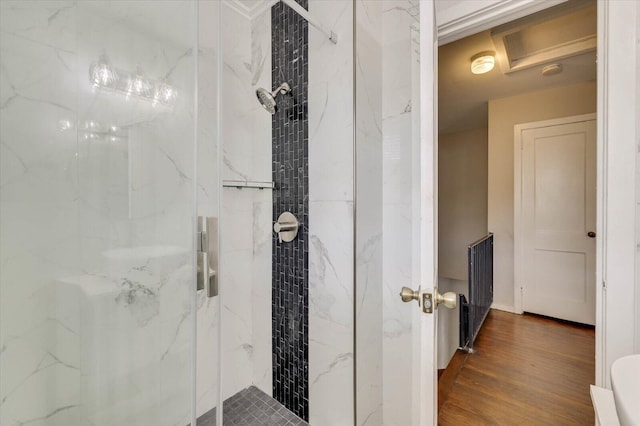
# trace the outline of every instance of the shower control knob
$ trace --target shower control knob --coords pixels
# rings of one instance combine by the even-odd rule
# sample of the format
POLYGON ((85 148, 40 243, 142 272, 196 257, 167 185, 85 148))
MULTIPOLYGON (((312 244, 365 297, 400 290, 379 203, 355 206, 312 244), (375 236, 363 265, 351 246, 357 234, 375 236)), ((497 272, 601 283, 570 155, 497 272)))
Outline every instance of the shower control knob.
POLYGON ((278 218, 278 220, 274 223, 273 228, 275 233, 278 234, 278 238, 280 243, 285 242, 291 242, 296 238, 298 231, 299 226, 299 222, 295 216, 290 212, 283 212, 278 218))
POLYGON ((297 224, 293 223, 284 223, 276 222, 274 225, 274 230, 277 234, 278 233, 286 232, 294 230, 297 228, 297 224))

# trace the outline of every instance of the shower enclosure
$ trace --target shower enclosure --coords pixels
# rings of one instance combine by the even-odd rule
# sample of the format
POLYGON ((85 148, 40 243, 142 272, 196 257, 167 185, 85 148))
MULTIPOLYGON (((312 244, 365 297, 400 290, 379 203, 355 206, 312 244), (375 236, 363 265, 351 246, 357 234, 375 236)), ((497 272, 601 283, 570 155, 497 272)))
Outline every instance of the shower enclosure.
POLYGON ((216 424, 411 425, 413 312, 397 296, 401 286, 415 281, 415 190, 419 136, 419 29, 417 0, 309 0, 1 1, 0 12, 0 425, 212 425, 216 424))

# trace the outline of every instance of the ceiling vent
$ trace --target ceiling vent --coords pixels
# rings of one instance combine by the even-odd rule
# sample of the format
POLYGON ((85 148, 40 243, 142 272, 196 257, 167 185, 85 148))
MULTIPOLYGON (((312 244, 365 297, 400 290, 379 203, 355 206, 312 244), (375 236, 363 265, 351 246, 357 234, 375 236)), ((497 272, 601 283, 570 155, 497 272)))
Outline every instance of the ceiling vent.
POLYGON ((574 0, 532 15, 495 28, 490 33, 496 48, 497 60, 503 73, 507 74, 535 66, 552 62, 596 50, 597 42, 596 2, 578 1, 574 0))

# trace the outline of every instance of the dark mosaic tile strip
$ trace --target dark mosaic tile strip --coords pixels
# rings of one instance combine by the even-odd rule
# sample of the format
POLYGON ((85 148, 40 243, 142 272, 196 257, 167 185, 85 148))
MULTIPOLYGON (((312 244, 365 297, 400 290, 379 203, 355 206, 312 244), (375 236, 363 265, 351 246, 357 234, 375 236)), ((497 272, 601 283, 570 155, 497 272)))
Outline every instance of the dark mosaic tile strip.
MULTIPOLYGON (((308 219, 308 124, 307 105, 308 83, 308 23, 283 3, 278 3, 271 9, 272 31, 272 81, 274 88, 286 81, 291 87, 291 94, 285 97, 278 97, 279 111, 272 117, 272 171, 275 188, 273 192, 273 221, 283 212, 290 211, 301 221, 298 236, 292 243, 279 243, 275 234, 272 242, 273 248, 272 271, 272 297, 273 397, 304 420, 308 420, 308 219)), ((297 0, 303 7, 308 8, 308 0, 297 0)))
MULTIPOLYGON (((281 404, 254 386, 252 386, 223 401, 223 421, 225 426, 309 426, 307 423, 288 410, 281 404)), ((197 426, 216 426, 216 410, 215 408, 199 418, 197 422, 197 426)))

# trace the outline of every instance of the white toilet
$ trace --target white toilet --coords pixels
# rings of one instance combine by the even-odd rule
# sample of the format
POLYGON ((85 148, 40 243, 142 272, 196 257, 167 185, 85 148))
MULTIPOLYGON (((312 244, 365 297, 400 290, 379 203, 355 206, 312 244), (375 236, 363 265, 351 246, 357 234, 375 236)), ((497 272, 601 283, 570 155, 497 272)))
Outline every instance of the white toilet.
POLYGON ((636 354, 619 358, 612 364, 611 371, 611 376, 612 388, 617 412, 619 419, 621 425, 640 425, 640 354, 636 354))
POLYGON ((597 423, 604 426, 611 426, 620 425, 625 426, 636 425, 640 425, 640 354, 636 354, 619 358, 612 364, 611 371, 611 375, 612 391, 591 385, 591 395, 597 419, 597 423))

